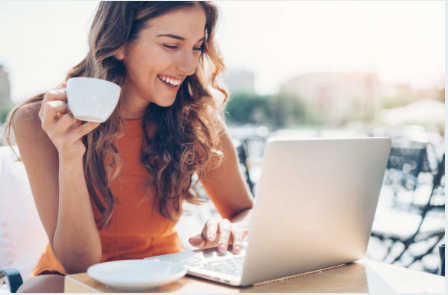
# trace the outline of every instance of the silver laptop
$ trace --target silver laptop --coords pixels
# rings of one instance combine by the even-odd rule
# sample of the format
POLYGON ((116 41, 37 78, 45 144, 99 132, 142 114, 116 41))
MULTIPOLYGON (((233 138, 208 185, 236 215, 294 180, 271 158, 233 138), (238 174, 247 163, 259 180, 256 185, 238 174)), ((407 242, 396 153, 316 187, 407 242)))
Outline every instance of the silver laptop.
POLYGON ((240 255, 234 255, 230 250, 222 255, 216 248, 189 251, 147 258, 177 262, 187 266, 188 274, 234 286, 247 286, 262 282, 348 263, 361 259, 366 252, 391 145, 391 138, 355 138, 351 139, 270 140, 266 148, 262 174, 256 193, 255 204, 249 237, 240 255))

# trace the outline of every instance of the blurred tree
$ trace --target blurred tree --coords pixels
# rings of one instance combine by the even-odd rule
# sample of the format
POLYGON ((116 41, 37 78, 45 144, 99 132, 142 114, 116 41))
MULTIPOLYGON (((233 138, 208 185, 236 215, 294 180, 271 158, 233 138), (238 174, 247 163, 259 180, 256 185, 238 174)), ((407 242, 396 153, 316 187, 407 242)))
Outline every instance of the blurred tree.
POLYGON ((306 124, 313 123, 315 117, 305 102, 294 92, 285 91, 281 91, 271 98, 271 105, 273 116, 273 122, 276 127, 281 127, 302 124, 306 124))
POLYGON ((0 124, 4 123, 6 120, 8 113, 12 110, 13 106, 8 106, 0 105, 0 124))
POLYGON ((226 108, 226 118, 230 123, 241 124, 245 124, 249 123, 256 124, 263 124, 265 125, 270 124, 271 111, 269 103, 269 96, 261 96, 251 92, 236 92, 231 94, 228 102, 226 108))
POLYGON ((231 95, 226 107, 227 121, 234 124, 252 124, 273 126, 277 128, 294 125, 315 123, 315 117, 314 113, 298 95, 293 92, 282 91, 277 94, 272 96, 268 95, 261 96, 251 92, 236 92, 231 95))

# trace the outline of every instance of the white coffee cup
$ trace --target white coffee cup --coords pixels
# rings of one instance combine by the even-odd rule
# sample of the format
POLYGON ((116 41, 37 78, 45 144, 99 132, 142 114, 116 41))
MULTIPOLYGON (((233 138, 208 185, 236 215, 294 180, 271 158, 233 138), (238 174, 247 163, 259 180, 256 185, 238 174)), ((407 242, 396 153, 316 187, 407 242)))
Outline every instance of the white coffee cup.
POLYGON ((82 121, 97 122, 101 123, 107 120, 116 107, 120 96, 121 87, 114 83, 104 80, 95 78, 83 77, 68 78, 66 91, 67 93, 68 108, 73 113, 74 117, 82 121))

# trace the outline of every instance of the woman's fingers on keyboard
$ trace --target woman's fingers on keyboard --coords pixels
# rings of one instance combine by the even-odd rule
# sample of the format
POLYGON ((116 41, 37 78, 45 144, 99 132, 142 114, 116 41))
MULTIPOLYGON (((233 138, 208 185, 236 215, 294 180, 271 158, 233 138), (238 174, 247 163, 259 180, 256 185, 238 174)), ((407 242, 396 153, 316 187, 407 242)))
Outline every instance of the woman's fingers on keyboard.
POLYGON ((192 246, 200 248, 207 248, 217 246, 218 226, 218 222, 216 219, 212 219, 206 223, 201 234, 198 235, 190 238, 189 241, 192 246))
POLYGON ((206 242, 202 234, 200 234, 189 238, 189 242, 193 247, 204 248, 206 246, 206 242))
POLYGON ((212 219, 207 222, 206 230, 205 235, 207 242, 214 242, 217 236, 218 226, 218 222, 216 219, 212 219))
POLYGON ((233 244, 233 253, 237 254, 241 253, 242 249, 242 243, 245 236, 247 232, 237 227, 233 226, 231 222, 227 219, 218 220, 216 219, 212 219, 207 222, 203 229, 202 233, 189 239, 190 244, 195 247, 201 248, 205 248, 218 247, 218 251, 225 253, 228 249, 229 244, 233 244))
POLYGON ((232 230, 233 244, 233 252, 234 254, 238 254, 241 253, 242 247, 243 234, 241 231, 234 229, 232 230))
POLYGON ((231 232, 231 224, 229 220, 227 219, 222 219, 219 223, 219 235, 218 250, 223 253, 227 251, 228 246, 231 232))

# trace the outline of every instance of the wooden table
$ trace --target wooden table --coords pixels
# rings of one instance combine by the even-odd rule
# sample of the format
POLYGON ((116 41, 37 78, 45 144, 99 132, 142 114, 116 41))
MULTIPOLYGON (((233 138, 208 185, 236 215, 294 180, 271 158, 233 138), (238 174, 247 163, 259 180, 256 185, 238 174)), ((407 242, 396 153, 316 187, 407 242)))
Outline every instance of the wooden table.
MULTIPOLYGON (((319 271, 295 276, 269 283, 262 283, 255 286, 243 288, 232 287, 209 281, 187 276, 176 282, 145 292, 162 293, 260 293, 304 292, 309 293, 313 292, 326 293, 335 292, 376 293, 389 293, 393 292, 406 293, 445 293, 445 278, 443 277, 370 260, 365 259, 354 263, 323 271, 319 271)), ((109 288, 93 279, 84 273, 65 276, 65 292, 69 293, 74 292, 78 293, 101 292, 109 293, 118 291, 109 288)))

